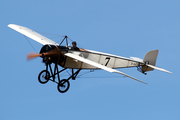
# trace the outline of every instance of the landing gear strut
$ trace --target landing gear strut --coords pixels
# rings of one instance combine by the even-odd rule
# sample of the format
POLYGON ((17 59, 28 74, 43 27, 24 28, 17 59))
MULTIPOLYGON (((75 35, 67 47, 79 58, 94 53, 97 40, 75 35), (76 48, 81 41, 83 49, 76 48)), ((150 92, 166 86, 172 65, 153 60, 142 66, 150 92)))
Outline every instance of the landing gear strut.
POLYGON ((41 84, 44 84, 48 82, 49 80, 58 84, 57 87, 57 88, 60 93, 64 93, 69 89, 70 85, 69 81, 72 77, 72 80, 75 80, 77 76, 81 70, 82 69, 78 69, 75 73, 73 68, 72 70, 72 76, 71 74, 69 78, 60 80, 60 76, 59 74, 68 68, 65 68, 59 71, 58 69, 58 65, 56 63, 54 67, 54 72, 52 69, 51 64, 46 64, 46 70, 42 70, 39 74, 38 79, 41 84), (55 79, 57 75, 58 81, 56 80, 55 79), (50 72, 48 71, 49 69, 50 71, 50 72))

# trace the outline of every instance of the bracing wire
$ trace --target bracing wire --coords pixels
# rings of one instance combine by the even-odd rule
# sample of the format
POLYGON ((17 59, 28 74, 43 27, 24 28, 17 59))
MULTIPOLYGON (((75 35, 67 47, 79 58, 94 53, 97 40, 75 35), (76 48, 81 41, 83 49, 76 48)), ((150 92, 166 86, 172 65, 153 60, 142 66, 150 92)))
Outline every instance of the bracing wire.
MULTIPOLYGON (((79 78, 77 79, 82 78, 80 79, 85 78, 89 79, 87 78, 96 79, 94 78, 102 79, 109 78, 107 79, 112 78, 126 78, 126 76, 101 76, 87 77, 81 77, 84 75, 80 76, 79 75, 75 78, 79 78)), ((62 75, 65 77, 66 76, 70 76, 68 75, 62 75)))
MULTIPOLYGON (((61 39, 55 42, 58 43, 63 40, 61 39)), ((66 36, 60 36, 64 38, 66 36)))
POLYGON ((70 75, 71 75, 67 70, 65 71, 70 75))
MULTIPOLYGON (((52 36, 54 37, 50 37, 48 38, 53 39, 65 37, 65 35, 62 35, 48 32, 38 31, 37 32, 48 35, 52 36)), ((63 40, 61 39, 54 42, 58 43, 63 40)))
POLYGON ((78 77, 80 77, 87 74, 93 72, 91 71, 87 71, 89 72, 85 72, 77 76, 78 77))
POLYGON ((68 38, 72 43, 73 40, 68 37, 68 38))
POLYGON ((40 31, 36 31, 40 33, 49 35, 59 37, 63 37, 65 36, 53 33, 40 31))
POLYGON ((101 79, 110 78, 126 78, 126 76, 98 76, 94 77, 76 77, 79 78, 103 78, 101 79))
MULTIPOLYGON (((79 45, 82 49, 84 47, 78 43, 78 47, 79 45)), ((75 41, 73 40, 68 37, 68 38, 71 42, 75 41)))
POLYGON ((36 52, 37 52, 35 48, 33 46, 29 41, 27 37, 24 35, 24 36, 28 42, 34 50, 36 52))
MULTIPOLYGON (((122 76, 94 76, 94 77, 84 77, 84 75, 88 74, 89 73, 93 72, 93 71, 88 71, 80 74, 80 75, 77 76, 78 79, 81 78, 82 79, 82 78, 87 78, 88 79, 88 78, 95 79, 95 78, 98 78, 98 79, 105 79, 106 77, 108 80, 109 78, 126 78, 127 77, 122 75, 122 76)), ((65 77, 66 76, 72 75, 69 73, 70 69, 66 70, 66 72, 60 75, 63 75, 65 77), (66 74, 66 73, 68 73, 66 74), (65 74, 66 74, 66 75, 65 74), (67 75, 68 74, 68 75, 67 75)))

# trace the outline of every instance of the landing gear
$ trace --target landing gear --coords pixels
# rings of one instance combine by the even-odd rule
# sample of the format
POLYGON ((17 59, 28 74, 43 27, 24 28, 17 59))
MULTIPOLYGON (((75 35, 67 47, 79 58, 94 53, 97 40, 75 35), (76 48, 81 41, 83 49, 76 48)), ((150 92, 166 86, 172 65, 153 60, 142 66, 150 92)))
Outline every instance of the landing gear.
POLYGON ((69 89, 70 85, 69 81, 65 79, 64 79, 60 81, 60 84, 59 82, 57 88, 59 92, 63 93, 67 91, 69 89))
POLYGON ((57 88, 60 93, 65 93, 67 90, 68 92, 68 90, 70 86, 69 80, 71 79, 75 80, 75 79, 81 70, 82 69, 78 69, 75 73, 73 68, 72 70, 72 76, 71 74, 69 78, 60 80, 60 76, 59 73, 60 73, 67 69, 68 68, 65 68, 59 71, 58 69, 58 65, 56 64, 55 63, 54 70, 53 72, 52 69, 51 64, 46 64, 46 70, 41 71, 39 74, 38 79, 41 84, 44 84, 48 82, 49 80, 55 83, 57 83, 57 88), (55 80, 55 78, 58 78, 58 80, 55 80), (50 72, 48 71, 49 69, 50 71, 50 72))
POLYGON ((38 78, 39 82, 42 84, 44 84, 48 82, 50 77, 50 73, 46 70, 44 70, 40 72, 38 78))

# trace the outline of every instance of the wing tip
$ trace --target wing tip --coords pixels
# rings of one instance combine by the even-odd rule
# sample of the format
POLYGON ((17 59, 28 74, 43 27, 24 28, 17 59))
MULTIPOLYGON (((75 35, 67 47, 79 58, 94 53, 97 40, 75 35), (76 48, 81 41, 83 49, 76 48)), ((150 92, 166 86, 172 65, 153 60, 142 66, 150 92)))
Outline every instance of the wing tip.
POLYGON ((172 72, 168 71, 168 73, 173 74, 172 72))
POLYGON ((10 27, 14 24, 9 24, 6 26, 10 27))
POLYGON ((13 28, 14 27, 19 25, 13 24, 8 24, 7 26, 11 28, 13 28))
POLYGON ((138 79, 128 75, 124 73, 113 69, 112 73, 113 72, 114 73, 118 73, 130 78, 142 83, 147 84, 147 83, 138 79))

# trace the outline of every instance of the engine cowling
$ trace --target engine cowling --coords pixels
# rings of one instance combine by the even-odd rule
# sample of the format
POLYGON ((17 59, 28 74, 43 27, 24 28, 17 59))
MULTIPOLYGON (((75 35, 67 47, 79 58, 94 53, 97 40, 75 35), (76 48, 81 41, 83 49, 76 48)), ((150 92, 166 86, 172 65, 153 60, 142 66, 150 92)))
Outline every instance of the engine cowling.
POLYGON ((56 63, 60 65, 61 66, 63 66, 65 62, 66 57, 65 57, 63 53, 67 52, 68 50, 68 48, 64 46, 47 45, 45 45, 41 48, 40 53, 41 55, 42 53, 43 62, 47 64, 56 63), (43 56, 43 53, 50 53, 51 51, 52 53, 52 54, 51 54, 47 56, 43 56), (53 51, 55 53, 53 54, 53 51))

